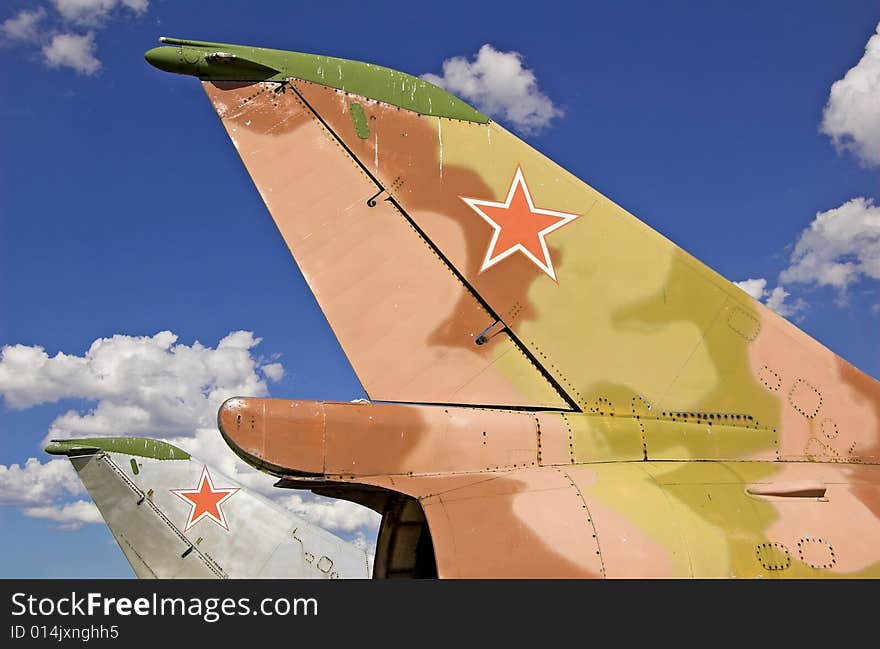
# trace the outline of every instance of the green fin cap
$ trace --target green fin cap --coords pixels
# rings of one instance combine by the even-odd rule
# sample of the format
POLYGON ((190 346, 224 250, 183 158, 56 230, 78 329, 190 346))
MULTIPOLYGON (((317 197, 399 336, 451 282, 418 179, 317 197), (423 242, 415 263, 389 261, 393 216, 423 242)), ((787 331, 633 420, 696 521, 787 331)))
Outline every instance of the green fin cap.
POLYGON ((44 449, 48 453, 54 455, 65 455, 69 457, 83 455, 92 455, 102 451, 163 460, 185 460, 191 457, 188 453, 168 443, 155 439, 132 437, 113 437, 111 438, 86 438, 62 440, 54 440, 44 449))
POLYGON ((291 78, 319 84, 409 110, 421 114, 486 124, 489 118, 449 92, 423 79, 385 67, 346 59, 288 51, 163 37, 159 40, 166 45, 149 50, 144 56, 148 63, 161 70, 194 76, 206 81, 265 81, 282 82, 291 78))

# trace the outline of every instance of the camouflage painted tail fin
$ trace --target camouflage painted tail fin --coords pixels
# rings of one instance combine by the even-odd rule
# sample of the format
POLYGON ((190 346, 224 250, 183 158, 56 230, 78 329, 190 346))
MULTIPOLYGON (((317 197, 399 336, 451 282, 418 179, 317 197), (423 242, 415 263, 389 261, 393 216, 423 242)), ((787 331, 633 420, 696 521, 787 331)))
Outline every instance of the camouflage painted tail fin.
POLYGON ((217 421, 226 442, 249 464, 282 478, 278 483, 368 504, 384 515, 377 541, 376 577, 805 577, 878 575, 880 385, 482 114, 424 80, 378 66, 314 55, 190 41, 165 41, 178 46, 154 49, 146 57, 157 67, 198 77, 365 389, 373 401, 418 403, 344 403, 233 397, 222 406, 217 421))
POLYGON ((643 457, 880 461, 880 385, 639 220, 497 124, 439 88, 403 73, 344 59, 188 41, 177 53, 152 56, 176 61, 173 71, 197 75, 369 396, 375 400, 556 410, 628 419, 642 441, 643 457), (219 51, 266 64, 276 73, 257 83, 224 74, 215 61, 219 51))
POLYGON ((302 520, 229 479, 175 446, 156 440, 125 437, 55 441, 46 448, 48 453, 68 456, 138 578, 369 578, 368 558, 362 550, 302 520))

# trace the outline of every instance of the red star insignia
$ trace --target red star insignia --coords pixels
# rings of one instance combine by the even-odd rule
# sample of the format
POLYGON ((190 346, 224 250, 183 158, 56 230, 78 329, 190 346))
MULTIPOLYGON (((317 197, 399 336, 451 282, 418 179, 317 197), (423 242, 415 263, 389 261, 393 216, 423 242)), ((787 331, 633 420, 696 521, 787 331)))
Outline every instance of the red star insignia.
POLYGON ((480 200, 472 198, 460 197, 466 203, 494 228, 494 233, 479 272, 481 272, 518 251, 525 255, 553 280, 557 280, 546 242, 547 235, 569 223, 582 215, 537 208, 535 207, 521 168, 518 165, 504 202, 480 200))
POLYGON ((189 516, 184 531, 188 530, 205 517, 209 518, 228 531, 228 523, 220 506, 239 490, 239 488, 226 488, 216 489, 209 473, 207 466, 204 466, 197 488, 191 489, 170 489, 170 491, 190 505, 189 516))

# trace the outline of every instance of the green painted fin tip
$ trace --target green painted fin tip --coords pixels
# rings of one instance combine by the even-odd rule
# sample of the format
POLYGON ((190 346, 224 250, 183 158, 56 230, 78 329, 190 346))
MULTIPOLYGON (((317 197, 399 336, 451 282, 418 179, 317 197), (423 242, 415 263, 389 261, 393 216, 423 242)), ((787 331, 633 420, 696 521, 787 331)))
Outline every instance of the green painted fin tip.
POLYGON ((181 460, 190 459, 190 455, 181 449, 166 442, 154 439, 133 437, 114 437, 110 438, 87 438, 60 440, 54 440, 44 449, 48 453, 54 455, 64 455, 69 457, 83 455, 92 455, 102 451, 163 460, 181 460))
POLYGON ((311 82, 422 114, 484 124, 489 123, 489 118, 446 90, 421 78, 382 66, 340 58, 289 51, 219 43, 161 37, 162 46, 151 49, 145 55, 146 61, 160 70, 194 76, 204 81, 222 82, 227 81, 263 81, 282 82, 293 79, 311 82))

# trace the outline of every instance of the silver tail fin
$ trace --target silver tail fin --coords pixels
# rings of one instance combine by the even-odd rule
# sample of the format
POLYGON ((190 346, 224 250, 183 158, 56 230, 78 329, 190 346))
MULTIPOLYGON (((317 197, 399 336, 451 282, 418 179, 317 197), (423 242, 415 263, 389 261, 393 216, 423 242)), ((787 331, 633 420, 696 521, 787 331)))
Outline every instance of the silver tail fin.
POLYGON ((67 455, 138 578, 370 578, 370 563, 366 552, 307 522, 239 484, 179 448, 162 441, 142 438, 120 437, 53 441, 46 449, 49 454, 67 455))

